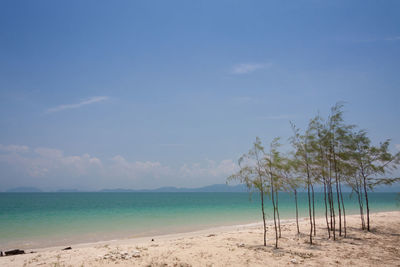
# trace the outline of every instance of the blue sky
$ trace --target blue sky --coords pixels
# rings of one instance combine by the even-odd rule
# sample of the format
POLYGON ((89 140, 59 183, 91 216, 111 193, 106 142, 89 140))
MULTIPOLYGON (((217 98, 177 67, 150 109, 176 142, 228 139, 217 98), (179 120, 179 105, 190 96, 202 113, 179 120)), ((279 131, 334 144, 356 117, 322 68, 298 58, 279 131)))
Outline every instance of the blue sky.
POLYGON ((152 188, 162 186, 199 186, 223 182, 232 171, 239 156, 247 151, 257 135, 267 142, 279 135, 284 140, 291 135, 289 119, 302 128, 319 110, 324 116, 337 101, 346 101, 345 120, 368 130, 375 143, 390 137, 393 151, 400 148, 399 104, 400 96, 400 1, 113 1, 0 1, 0 190, 26 185, 52 190, 63 188, 93 189, 122 187, 127 188, 152 188))

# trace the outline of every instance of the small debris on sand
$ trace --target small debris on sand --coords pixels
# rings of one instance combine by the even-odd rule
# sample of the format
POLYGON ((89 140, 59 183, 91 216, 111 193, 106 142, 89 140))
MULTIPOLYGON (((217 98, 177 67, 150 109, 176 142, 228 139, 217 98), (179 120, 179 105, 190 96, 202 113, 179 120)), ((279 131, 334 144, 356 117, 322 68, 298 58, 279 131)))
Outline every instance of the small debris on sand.
POLYGON ((17 255, 21 254, 25 254, 25 251, 24 250, 14 249, 15 250, 5 251, 4 254, 6 256, 17 255))

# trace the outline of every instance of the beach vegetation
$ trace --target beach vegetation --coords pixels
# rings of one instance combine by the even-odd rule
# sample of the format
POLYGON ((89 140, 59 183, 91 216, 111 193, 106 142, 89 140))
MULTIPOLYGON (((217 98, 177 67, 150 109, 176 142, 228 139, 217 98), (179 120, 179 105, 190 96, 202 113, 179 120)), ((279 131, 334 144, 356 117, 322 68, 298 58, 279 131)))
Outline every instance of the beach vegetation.
POLYGON ((257 137, 250 151, 239 159, 239 171, 228 178, 228 181, 235 180, 245 184, 251 192, 255 190, 260 193, 262 214, 264 229, 264 245, 266 245, 265 199, 263 195, 269 195, 272 203, 275 234, 275 247, 278 248, 278 240, 281 236, 279 209, 279 192, 293 192, 295 201, 296 213, 297 235, 301 232, 298 226, 298 207, 297 196, 298 190, 306 189, 307 195, 309 227, 308 243, 313 244, 313 238, 316 234, 315 215, 315 185, 323 187, 326 226, 328 238, 347 237, 346 210, 342 188, 346 185, 356 195, 359 208, 361 223, 361 229, 370 231, 370 204, 367 194, 380 185, 390 185, 396 182, 400 181, 400 177, 392 177, 392 173, 400 163, 400 153, 391 154, 390 150, 390 140, 385 141, 376 146, 373 145, 365 130, 360 130, 354 125, 345 123, 343 115, 343 103, 338 103, 331 108, 329 116, 325 119, 319 114, 310 120, 305 130, 301 131, 294 123, 290 122, 293 134, 289 140, 292 149, 283 153, 279 150, 281 146, 280 138, 273 139, 267 151, 263 147, 261 140, 257 137))
POLYGON ((264 234, 263 238, 264 246, 266 246, 266 230, 267 232, 266 219, 264 205, 264 195, 266 194, 267 190, 265 170, 263 164, 264 166, 264 148, 262 145, 260 138, 257 137, 251 148, 247 153, 242 155, 238 161, 240 169, 238 172, 228 177, 228 181, 237 181, 246 185, 249 191, 258 191, 260 195, 261 201, 261 209, 263 224, 264 234))

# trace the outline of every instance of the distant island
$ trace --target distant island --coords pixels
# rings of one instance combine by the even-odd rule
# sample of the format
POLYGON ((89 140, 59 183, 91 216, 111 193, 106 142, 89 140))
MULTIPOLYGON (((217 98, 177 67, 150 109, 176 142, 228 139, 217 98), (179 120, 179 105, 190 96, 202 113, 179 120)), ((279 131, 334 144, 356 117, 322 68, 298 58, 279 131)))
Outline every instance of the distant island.
MULTIPOLYGON (((52 192, 63 193, 86 192, 172 192, 236 192, 248 192, 248 190, 244 184, 233 185, 221 184, 215 184, 206 186, 193 188, 181 187, 162 187, 154 189, 133 189, 117 188, 111 189, 91 190, 65 189, 61 189, 53 191, 47 191, 39 189, 40 188, 25 186, 27 187, 18 187, 9 189, 3 192, 12 193, 29 193, 52 192)), ((394 185, 392 186, 382 186, 375 188, 374 192, 400 192, 400 185, 394 185)), ((319 192, 323 190, 323 188, 319 186, 315 186, 315 191, 319 192)), ((351 192, 350 188, 343 186, 343 192, 351 192)), ((300 189, 299 192, 304 192, 306 189, 300 189)))
POLYGON ((105 189, 93 191, 83 191, 76 189, 62 189, 55 191, 44 191, 38 188, 32 187, 18 187, 7 190, 4 192, 13 193, 25 193, 30 192, 34 193, 45 192, 58 192, 62 193, 67 192, 248 192, 246 186, 242 184, 237 185, 217 184, 206 186, 202 187, 192 188, 181 187, 183 188, 173 187, 162 187, 155 189, 127 189, 121 188, 109 189, 105 189))
POLYGON ((15 187, 17 188, 12 188, 8 190, 4 191, 6 192, 10 192, 11 193, 16 192, 20 193, 29 192, 44 192, 38 188, 34 187, 15 187))

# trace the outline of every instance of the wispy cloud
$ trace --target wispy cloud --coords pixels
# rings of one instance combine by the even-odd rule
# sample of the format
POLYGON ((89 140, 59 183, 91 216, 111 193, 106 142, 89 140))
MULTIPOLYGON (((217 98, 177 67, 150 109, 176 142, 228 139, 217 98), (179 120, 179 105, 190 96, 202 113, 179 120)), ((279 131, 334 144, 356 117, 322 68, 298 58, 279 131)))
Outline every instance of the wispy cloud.
POLYGON ((0 144, 0 151, 12 152, 16 153, 20 153, 29 151, 29 147, 22 145, 4 145, 0 144))
POLYGON ((241 74, 246 74, 262 69, 266 68, 271 67, 272 64, 270 63, 244 63, 240 64, 237 64, 232 67, 232 74, 240 75, 241 74))
POLYGON ((383 39, 386 41, 396 41, 400 40, 400 36, 392 36, 394 37, 390 37, 383 39))
POLYGON ((204 177, 214 177, 221 176, 226 177, 232 174, 237 171, 238 167, 235 162, 230 159, 226 159, 219 162, 212 160, 206 160, 205 162, 201 162, 190 164, 184 164, 179 170, 180 175, 184 177, 197 177, 195 178, 204 177))
POLYGON ((27 146, 13 145, 6 146, 0 145, 4 152, 0 154, 0 162, 13 166, 21 174, 26 174, 32 177, 50 177, 59 175, 60 173, 77 177, 90 173, 97 174, 95 171, 102 167, 102 162, 98 158, 90 156, 89 154, 66 156, 62 150, 42 147, 31 149, 27 146))
POLYGON ((376 42, 391 41, 400 41, 400 36, 388 36, 390 37, 382 38, 376 38, 362 39, 358 39, 354 40, 355 42, 368 43, 376 42))
POLYGON ((87 153, 68 155, 59 149, 44 147, 31 148, 27 146, 18 145, 6 145, 0 144, 0 162, 1 172, 11 172, 16 173, 18 177, 39 178, 36 180, 29 180, 33 183, 43 181, 43 178, 49 178, 49 181, 57 187, 85 184, 92 186, 100 181, 107 187, 120 186, 126 187, 135 186, 137 188, 146 185, 150 186, 163 185, 178 185, 182 186, 193 185, 202 185, 219 182, 224 182, 227 177, 239 169, 237 165, 232 159, 226 159, 218 161, 206 159, 195 162, 176 165, 166 165, 158 161, 143 160, 141 161, 131 161, 120 155, 107 159, 100 159, 87 153), (65 177, 68 177, 70 181, 65 182, 65 177))
POLYGON ((154 177, 158 178, 164 176, 168 176, 171 172, 170 166, 166 166, 157 161, 133 161, 133 162, 126 160, 122 155, 116 155, 110 160, 113 162, 109 169, 109 173, 116 176, 120 176, 134 178, 138 178, 148 175, 146 176, 154 177))
POLYGON ((106 100, 110 98, 106 96, 95 96, 87 99, 80 101, 82 102, 71 104, 67 104, 61 105, 51 108, 46 111, 47 113, 51 113, 60 111, 68 109, 72 109, 79 108, 83 106, 100 102, 101 102, 106 100))

